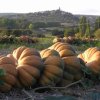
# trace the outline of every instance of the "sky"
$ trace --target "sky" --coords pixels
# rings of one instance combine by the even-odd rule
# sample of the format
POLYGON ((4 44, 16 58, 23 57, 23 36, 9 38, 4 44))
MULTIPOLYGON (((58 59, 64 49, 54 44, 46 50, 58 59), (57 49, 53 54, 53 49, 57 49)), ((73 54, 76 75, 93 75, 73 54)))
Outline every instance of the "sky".
POLYGON ((56 10, 60 7, 61 10, 72 13, 73 14, 78 14, 93 15, 100 15, 100 4, 99 2, 100 0, 0 0, 0 13, 32 13, 40 11, 55 10, 56 10))

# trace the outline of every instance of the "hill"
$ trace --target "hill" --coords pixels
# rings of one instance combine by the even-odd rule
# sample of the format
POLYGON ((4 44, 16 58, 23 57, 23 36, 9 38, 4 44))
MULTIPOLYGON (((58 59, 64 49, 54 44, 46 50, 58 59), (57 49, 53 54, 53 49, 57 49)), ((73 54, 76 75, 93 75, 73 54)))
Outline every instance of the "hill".
POLYGON ((18 19, 22 18, 29 21, 36 22, 59 22, 63 23, 67 22, 68 23, 77 22, 79 20, 78 17, 74 16, 73 14, 68 12, 62 11, 58 9, 58 10, 45 11, 41 12, 29 13, 24 14, 20 13, 22 14, 16 13, 13 14, 13 13, 8 14, 10 13, 4 14, 6 13, 1 13, 0 16, 3 17, 11 19, 18 19))
POLYGON ((56 10, 46 11, 45 11, 30 13, 0 13, 0 17, 2 17, 10 19, 24 19, 24 21, 35 23, 36 22, 46 22, 44 23, 49 22, 55 22, 64 23, 66 25, 72 25, 76 24, 77 25, 81 16, 86 16, 86 17, 90 22, 91 24, 95 22, 95 19, 99 16, 89 15, 75 15, 71 13, 63 11, 59 9, 56 10))

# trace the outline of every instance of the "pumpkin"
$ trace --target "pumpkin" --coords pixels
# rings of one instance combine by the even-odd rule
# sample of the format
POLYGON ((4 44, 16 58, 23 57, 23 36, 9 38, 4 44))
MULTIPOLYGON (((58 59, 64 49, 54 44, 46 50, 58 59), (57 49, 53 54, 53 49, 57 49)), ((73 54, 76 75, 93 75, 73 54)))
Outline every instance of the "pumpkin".
POLYGON ((60 57, 73 56, 77 55, 76 54, 75 50, 73 48, 70 44, 66 43, 56 42, 58 43, 56 43, 50 47, 49 48, 49 49, 53 49, 57 51, 59 53, 60 57))
POLYGON ((71 56, 67 57, 64 57, 62 58, 64 62, 64 66, 65 64, 64 68, 64 72, 62 82, 62 86, 66 85, 73 82, 78 80, 82 78, 83 74, 81 68, 82 67, 84 66, 83 63, 81 63, 80 59, 76 56, 71 56))
POLYGON ((7 58, 8 57, 12 60, 16 67, 17 64, 17 61, 13 56, 12 54, 7 54, 7 58))
POLYGON ((16 69, 14 62, 12 61, 13 60, 6 56, 1 56, 0 59, 0 69, 3 69, 4 71, 4 75, 0 76, 0 84, 1 82, 0 87, 0 91, 3 92, 7 92, 12 89, 13 86, 15 85, 16 81, 17 72, 16 69))
POLYGON ((59 54, 56 50, 52 50, 47 48, 48 49, 45 49, 41 51, 40 52, 41 58, 45 59, 46 58, 52 55, 59 56, 59 54))
POLYGON ((86 65, 93 73, 98 75, 99 73, 100 75, 100 48, 96 47, 93 47, 89 48, 82 53, 77 56, 82 59, 85 63, 86 65))
POLYGON ((63 75, 63 71, 64 67, 63 62, 61 58, 57 56, 50 56, 46 58, 44 62, 44 69, 39 82, 42 86, 49 85, 54 86, 60 82, 63 75))
POLYGON ((70 43, 70 41, 68 37, 63 37, 64 43, 70 43))
POLYGON ((56 37, 53 39, 53 43, 60 42, 64 42, 63 38, 56 37))
POLYGON ((40 73, 43 68, 43 63, 40 56, 39 52, 35 49, 34 48, 30 48, 23 46, 22 46, 18 48, 13 51, 12 56, 11 55, 9 56, 13 58, 11 59, 15 59, 16 63, 15 62, 17 73, 18 71, 18 79, 16 84, 19 86, 29 87, 35 85, 35 84, 40 76, 40 73))

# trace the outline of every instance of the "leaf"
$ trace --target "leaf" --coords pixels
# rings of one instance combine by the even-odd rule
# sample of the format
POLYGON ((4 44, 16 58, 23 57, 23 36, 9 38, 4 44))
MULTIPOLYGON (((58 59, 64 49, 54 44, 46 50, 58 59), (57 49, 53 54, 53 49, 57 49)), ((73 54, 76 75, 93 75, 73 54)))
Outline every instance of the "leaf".
POLYGON ((3 85, 4 83, 4 81, 2 80, 0 80, 0 85, 3 85))
POLYGON ((4 69, 0 69, 0 77, 7 75, 6 74, 5 70, 4 69))
POLYGON ((84 88, 89 88, 93 86, 94 84, 94 82, 93 81, 88 79, 89 80, 85 80, 81 83, 84 88))
POLYGON ((84 73, 88 75, 92 75, 92 73, 90 69, 88 67, 81 65, 81 68, 84 73))

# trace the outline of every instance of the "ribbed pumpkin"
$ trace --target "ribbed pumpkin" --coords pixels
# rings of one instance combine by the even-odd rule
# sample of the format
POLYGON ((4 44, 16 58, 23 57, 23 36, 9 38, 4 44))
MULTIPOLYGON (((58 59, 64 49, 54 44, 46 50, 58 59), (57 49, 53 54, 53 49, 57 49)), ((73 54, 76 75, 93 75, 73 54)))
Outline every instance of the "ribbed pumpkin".
POLYGON ((78 57, 82 59, 86 64, 87 67, 95 74, 100 74, 100 48, 96 47, 92 47, 90 48, 89 48, 83 52, 83 53, 78 55, 78 57))
POLYGON ((40 84, 44 86, 47 85, 55 86, 56 84, 60 82, 60 81, 63 76, 63 71, 64 67, 63 62, 61 58, 57 56, 49 56, 49 57, 45 59, 44 64, 44 69, 39 82, 40 82, 40 84))
POLYGON ((17 85, 20 86, 20 85, 22 86, 29 87, 35 84, 40 76, 40 72, 43 68, 43 63, 40 57, 40 56, 39 52, 35 49, 34 48, 30 48, 23 46, 22 46, 18 48, 13 51, 12 56, 10 55, 12 58, 13 56, 16 62, 15 65, 16 63, 16 68, 18 72, 18 76, 17 85))
POLYGON ((64 73, 62 83, 63 86, 78 80, 82 78, 83 74, 82 75, 81 67, 83 67, 83 65, 80 60, 81 59, 77 58, 77 56, 71 56, 67 57, 64 57, 62 58, 64 62, 65 66, 64 67, 64 73))
POLYGON ((43 49, 45 50, 40 51, 41 58, 44 59, 52 55, 59 56, 59 53, 55 50, 47 49, 43 49))
POLYGON ((77 55, 76 54, 75 51, 71 45, 67 43, 64 43, 58 42, 56 43, 50 47, 49 48, 49 49, 53 49, 57 51, 60 55, 60 57, 73 56, 77 55))
POLYGON ((13 60, 6 56, 0 56, 0 69, 3 69, 4 71, 5 72, 3 76, 0 76, 0 91, 2 92, 6 92, 10 90, 11 90, 11 89, 13 86, 14 84, 15 86, 17 73, 16 68, 14 62, 12 61, 13 60))

